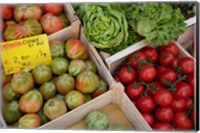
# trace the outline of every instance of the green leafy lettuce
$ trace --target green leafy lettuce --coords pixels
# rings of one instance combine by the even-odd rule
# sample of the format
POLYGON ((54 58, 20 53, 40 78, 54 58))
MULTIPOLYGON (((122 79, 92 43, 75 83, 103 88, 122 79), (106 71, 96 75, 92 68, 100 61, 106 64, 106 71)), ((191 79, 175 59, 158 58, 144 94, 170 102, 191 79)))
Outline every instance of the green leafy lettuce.
POLYGON ((186 24, 184 22, 184 18, 179 9, 173 9, 171 5, 163 3, 145 3, 143 4, 128 4, 130 5, 125 4, 123 5, 123 9, 124 9, 126 13, 126 17, 128 21, 128 23, 132 28, 132 29, 140 35, 144 37, 148 41, 153 43, 158 46, 165 45, 167 45, 170 41, 174 39, 184 32, 186 28, 186 24))
POLYGON ((127 42, 128 36, 128 23, 126 19, 124 10, 121 8, 120 4, 111 4, 105 3, 107 4, 100 4, 102 3, 97 4, 87 3, 88 4, 84 4, 74 5, 75 10, 76 10, 78 15, 81 19, 84 26, 84 34, 85 32, 87 38, 91 43, 93 45, 97 48, 102 49, 104 49, 116 47, 127 42))

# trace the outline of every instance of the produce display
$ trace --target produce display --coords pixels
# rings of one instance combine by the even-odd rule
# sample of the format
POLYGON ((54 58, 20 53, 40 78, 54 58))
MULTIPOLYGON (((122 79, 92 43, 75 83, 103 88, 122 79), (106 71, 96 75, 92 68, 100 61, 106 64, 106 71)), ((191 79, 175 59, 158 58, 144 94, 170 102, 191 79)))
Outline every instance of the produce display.
POLYGON ((141 3, 143 4, 132 3, 124 4, 126 3, 116 4, 111 3, 101 4, 92 4, 73 4, 74 8, 80 19, 83 25, 85 35, 90 43, 99 50, 106 52, 112 55, 145 38, 149 42, 154 44, 157 46, 167 45, 170 41, 176 38, 183 33, 186 29, 186 25, 184 22, 185 18, 183 15, 184 11, 179 8, 170 4, 166 3, 141 3))
POLYGON ((4 41, 9 41, 27 37, 37 35, 44 33, 48 34, 48 35, 56 32, 66 27, 70 24, 68 19, 64 13, 63 5, 59 4, 49 4, 39 5, 35 4, 29 5, 24 4, 22 5, 1 5, 0 7, 2 10, 1 26, 1 30, 3 37, 4 41))
MULTIPOLYGON (((91 3, 55 4, 22 4, 12 5, 4 4, 0 5, 1 10, 0 27, 1 37, 0 42, 8 42, 0 45, 0 51, 3 51, 0 59, 2 98, 2 119, 6 121, 6 126, 14 128, 51 128, 52 124, 56 129, 61 124, 72 125, 72 129, 82 128, 89 130, 139 130, 150 129, 162 131, 177 130, 184 130, 191 131, 196 129, 196 108, 195 104, 196 80, 196 70, 195 49, 198 44, 195 39, 195 35, 191 34, 186 38, 181 38, 183 34, 191 32, 186 21, 196 15, 196 2, 184 3, 163 2, 155 3, 148 2, 136 3, 91 3), (83 105, 88 106, 87 102, 91 101, 91 106, 94 98, 99 103, 108 103, 108 101, 112 101, 110 104, 98 110, 99 104, 85 110, 79 107, 83 105), (69 119, 69 123, 59 123, 61 117, 69 119), (9 43, 8 41, 14 41, 23 38, 24 43, 9 43), (106 60, 107 56, 101 59, 104 53, 109 56, 116 54, 114 57, 106 60), (36 36, 36 35, 47 34, 47 35, 29 39, 26 37, 36 36), (38 49, 32 51, 24 50, 26 45, 33 49, 38 49), (25 55, 30 52, 30 59, 25 60, 25 55), (8 56, 4 49, 13 54, 14 56, 8 56), (82 110, 85 117, 78 118, 82 110), (73 126, 72 122, 77 121, 79 118, 80 122, 73 126), (73 111, 77 114, 76 119, 70 120, 74 116, 73 111), (107 101, 99 101, 97 100, 104 97, 107 101), (31 62, 36 59, 44 63, 31 62), (96 98, 108 91, 105 96, 96 98), (178 46, 176 41, 184 42, 178 46), (31 68, 26 68, 30 64, 35 66, 31 68), (20 61, 14 60, 15 55, 20 61), (13 70, 7 70, 12 65, 13 70), (21 67, 20 71, 14 70, 21 67), (129 117, 126 114, 134 114, 129 117), (9 72, 13 74, 5 75, 9 72), (100 51, 101 56, 98 55, 100 51)), ((196 26, 196 21, 189 26, 196 26)))
POLYGON ((194 100, 195 84, 196 80, 194 76, 195 68, 195 62, 192 58, 188 57, 179 57, 180 51, 176 44, 173 42, 171 42, 167 45, 154 48, 149 46, 143 48, 129 55, 125 62, 114 75, 116 81, 123 83, 125 87, 125 92, 141 113, 144 118, 151 127, 155 130, 190 130, 194 129, 195 124, 194 117, 194 100))
POLYGON ((6 102, 3 111, 3 115, 6 122, 10 125, 17 128, 36 128, 50 121, 55 119, 76 108, 91 100, 96 97, 102 94, 108 90, 108 85, 98 74, 96 65, 92 62, 87 54, 86 50, 84 46, 80 40, 76 39, 69 39, 65 42, 60 40, 56 40, 50 41, 51 48, 51 52, 53 57, 53 62, 49 65, 40 64, 30 71, 21 71, 12 75, 5 75, 5 73, 2 73, 3 77, 3 85, 2 90, 3 94, 3 98, 6 102), (55 47, 55 43, 59 45, 55 47))

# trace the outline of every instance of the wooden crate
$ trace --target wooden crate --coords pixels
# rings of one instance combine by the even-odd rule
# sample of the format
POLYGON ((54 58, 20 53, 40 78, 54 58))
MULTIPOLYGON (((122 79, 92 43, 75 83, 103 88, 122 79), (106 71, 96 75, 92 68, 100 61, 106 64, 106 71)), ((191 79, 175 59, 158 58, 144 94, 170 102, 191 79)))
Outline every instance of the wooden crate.
MULTIPOLYGON (((65 41, 71 38, 76 38, 80 39, 80 36, 78 31, 80 31, 80 22, 78 21, 74 21, 70 26, 56 33, 49 36, 48 35, 48 40, 50 41, 55 39, 59 39, 60 40, 65 41), (77 28, 74 28, 75 27, 77 28)), ((85 44, 87 52, 91 60, 96 64, 98 71, 99 74, 101 78, 107 82, 110 87, 113 83, 113 82, 114 81, 109 79, 112 78, 112 77, 110 73, 107 69, 103 62, 99 62, 97 58, 96 59, 96 55, 92 53, 90 49, 85 44)), ((0 91, 1 105, 0 105, 2 110, 1 110, 0 114, 0 120, 2 119, 3 126, 6 128, 7 128, 7 125, 3 117, 1 117, 2 116, 1 112, 2 113, 3 108, 5 104, 4 100, 3 99, 2 91, 0 91)), ((85 43, 84 40, 81 40, 81 42, 85 43)), ((0 76, 0 80, 1 82, 1 78, 0 76)))
MULTIPOLYGON (((192 46, 193 41, 197 44, 193 46, 195 46, 198 45, 196 41, 196 32, 195 34, 196 30, 196 23, 187 28, 186 32, 180 36, 177 40, 177 41, 183 48, 187 50, 190 49, 191 49, 191 44, 192 46)), ((195 52, 196 47, 194 47, 194 53, 191 54, 190 52, 190 54, 196 59, 196 50, 195 52)))
POLYGON ((133 104, 126 95, 125 96, 123 85, 122 87, 121 83, 117 83, 110 87, 112 89, 105 93, 91 101, 85 104, 80 107, 73 110, 59 118, 48 123, 40 127, 40 129, 67 129, 72 125, 77 122, 85 118, 87 114, 91 112, 92 111, 98 110, 103 107, 112 103, 117 104, 127 119, 132 125, 134 129, 132 130, 141 131, 151 131, 151 130, 150 126, 149 126, 133 104))
POLYGON ((71 4, 72 3, 65 3, 64 6, 65 13, 68 18, 70 22, 71 23, 77 20, 79 20, 79 19, 74 10, 71 4))

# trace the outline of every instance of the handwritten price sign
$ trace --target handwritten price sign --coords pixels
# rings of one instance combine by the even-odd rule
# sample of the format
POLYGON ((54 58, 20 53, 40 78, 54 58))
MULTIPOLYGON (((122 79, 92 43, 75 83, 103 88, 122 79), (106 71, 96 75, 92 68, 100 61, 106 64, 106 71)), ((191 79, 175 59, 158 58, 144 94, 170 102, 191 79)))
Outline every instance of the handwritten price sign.
POLYGON ((22 70, 30 70, 36 67, 37 65, 42 64, 51 64, 52 61, 51 54, 48 42, 48 39, 46 34, 42 34, 42 35, 35 36, 17 40, 1 43, 0 48, 2 59, 2 61, 5 71, 6 74, 10 74, 18 72, 22 70))

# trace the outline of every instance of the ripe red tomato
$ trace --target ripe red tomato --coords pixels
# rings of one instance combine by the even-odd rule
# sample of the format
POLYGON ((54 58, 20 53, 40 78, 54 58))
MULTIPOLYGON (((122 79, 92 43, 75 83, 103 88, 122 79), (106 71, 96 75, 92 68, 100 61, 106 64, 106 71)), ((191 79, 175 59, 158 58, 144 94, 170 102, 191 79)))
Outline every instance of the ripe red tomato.
POLYGON ((171 131, 172 129, 171 125, 167 123, 157 123, 152 126, 152 127, 154 130, 167 131, 171 131))
POLYGON ((178 112, 182 111, 187 108, 186 101, 184 99, 180 99, 178 100, 174 100, 171 105, 171 108, 174 110, 172 111, 178 112))
POLYGON ((186 75, 190 74, 193 74, 194 72, 194 70, 195 64, 193 59, 189 57, 184 57, 180 59, 179 58, 178 66, 181 67, 182 73, 184 74, 188 74, 186 75))
POLYGON ((169 44, 164 46, 160 47, 160 51, 161 53, 165 51, 168 52, 172 53, 174 56, 177 56, 179 52, 179 48, 177 47, 175 43, 171 42, 169 44))
POLYGON ((195 126, 195 112, 194 108, 191 112, 190 117, 190 119, 195 126))
POLYGON ((143 84, 137 83, 135 82, 130 84, 126 87, 125 92, 128 96, 130 99, 136 99, 141 96, 142 93, 144 93, 145 88, 143 84))
POLYGON ((12 18, 13 14, 13 7, 9 5, 1 5, 0 8, 2 12, 2 18, 8 20, 12 18))
POLYGON ((150 126, 154 126, 153 125, 155 121, 155 119, 153 115, 149 113, 142 113, 142 115, 146 121, 150 126))
POLYGON ((191 108, 189 107, 194 106, 194 101, 190 98, 185 100, 186 102, 186 108, 191 108))
POLYGON ((134 81, 136 77, 136 73, 135 70, 127 66, 125 66, 121 68, 119 74, 119 78, 121 82, 126 84, 130 83, 134 81))
POLYGON ((175 58, 174 62, 173 63, 170 67, 171 68, 174 70, 176 70, 178 66, 178 63, 179 59, 175 58))
POLYGON ((142 61, 146 61, 147 59, 146 53, 145 55, 142 51, 137 51, 135 52, 129 56, 128 60, 129 60, 131 67, 136 68, 138 67, 141 62, 142 61))
POLYGON ((160 65, 162 65, 166 67, 171 66, 173 63, 175 59, 175 57, 172 53, 168 52, 165 51, 165 52, 160 53, 159 57, 158 57, 160 65))
POLYGON ((156 63, 158 58, 158 54, 156 50, 154 48, 150 47, 146 47, 141 50, 141 51, 145 53, 147 56, 147 60, 151 60, 153 62, 151 63, 156 63))
POLYGON ((187 117, 186 116, 184 112, 177 112, 174 116, 173 120, 172 121, 172 125, 176 128, 181 130, 186 129, 184 130, 188 129, 192 129, 193 127, 192 121, 187 117))
POLYGON ((163 66, 160 66, 160 65, 156 67, 157 73, 157 75, 161 75, 159 74, 167 69, 167 68, 163 66))
POLYGON ((159 90, 155 93, 154 98, 155 102, 159 105, 161 106, 165 106, 165 107, 170 105, 173 101, 173 97, 171 93, 166 89, 163 88, 159 90))
POLYGON ((172 83, 176 81, 178 76, 177 76, 176 72, 171 69, 167 69, 160 73, 160 75, 158 77, 159 81, 164 85, 172 84, 172 83))
POLYGON ((149 87, 151 88, 147 91, 148 95, 153 96, 156 92, 164 87, 160 82, 156 81, 152 83, 154 84, 153 85, 149 87))
POLYGON ((0 20, 0 24, 1 28, 0 32, 3 32, 5 30, 6 26, 5 22, 1 19, 0 20))
POLYGON ((195 90, 195 85, 194 85, 196 81, 194 77, 194 74, 190 74, 189 76, 188 74, 187 81, 188 85, 189 84, 192 89, 192 96, 194 96, 195 90))
POLYGON ((61 4, 57 4, 53 3, 55 4, 45 4, 43 7, 44 12, 46 13, 50 13, 57 16, 58 15, 62 12, 63 8, 61 4))
POLYGON ((169 107, 160 107, 156 109, 155 115, 158 120, 162 122, 170 122, 173 118, 174 114, 172 109, 169 107))
POLYGON ((137 103, 136 101, 136 105, 141 112, 144 113, 148 113, 154 110, 154 109, 156 105, 152 97, 148 96, 144 96, 146 97, 142 97, 138 98, 137 103))
POLYGON ((176 85, 176 91, 174 93, 174 98, 177 99, 188 99, 192 94, 192 89, 191 88, 186 82, 180 81, 181 82, 177 82, 176 85))
POLYGON ((153 66, 149 65, 145 65, 139 72, 139 76, 141 79, 143 81, 147 83, 149 83, 153 81, 156 76, 157 73, 155 68, 153 66))

